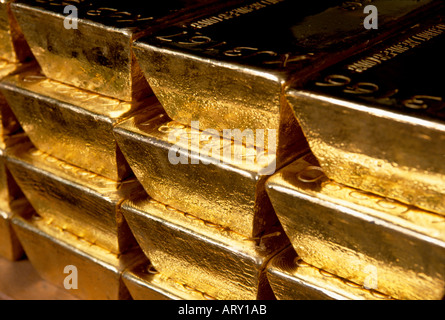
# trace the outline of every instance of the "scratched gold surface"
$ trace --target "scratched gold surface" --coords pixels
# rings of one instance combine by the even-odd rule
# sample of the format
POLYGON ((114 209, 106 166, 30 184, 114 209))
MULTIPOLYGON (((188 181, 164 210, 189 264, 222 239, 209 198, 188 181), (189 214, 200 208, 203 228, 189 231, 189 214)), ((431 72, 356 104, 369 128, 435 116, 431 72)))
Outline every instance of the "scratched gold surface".
POLYGON ((123 274, 123 280, 131 295, 134 300, 213 300, 214 298, 203 292, 191 287, 185 283, 176 280, 163 275, 155 269, 148 260, 143 259, 127 269, 123 274))
POLYGON ((273 255, 278 250, 288 244, 288 240, 280 228, 261 238, 248 238, 219 225, 198 218, 194 216, 177 210, 149 198, 145 194, 123 203, 122 210, 140 246, 155 268, 164 276, 175 279, 215 299, 266 299, 273 298, 265 273, 265 268, 268 261, 273 255))
POLYGON ((396 201, 342 185, 327 178, 311 154, 296 161, 273 176, 267 183, 267 190, 279 218, 296 251, 302 260, 314 266, 361 285, 374 281, 375 289, 396 299, 442 299, 445 293, 445 219, 440 215, 403 204, 396 201))
POLYGON ((389 300, 393 298, 372 289, 367 289, 361 286, 320 269, 313 267, 300 259, 292 247, 288 247, 273 258, 270 262, 267 269, 268 278, 275 295, 280 300, 389 300))
POLYGON ((85 300, 125 300, 131 298, 122 280, 122 272, 140 258, 140 250, 134 250, 122 255, 116 255, 65 231, 50 221, 35 214, 22 217, 15 216, 12 221, 14 229, 32 265, 41 277, 64 290, 64 282, 69 274, 64 272, 67 266, 76 266, 78 274, 78 290, 67 290, 67 292, 85 300))
POLYGON ((126 118, 142 107, 152 104, 156 99, 152 97, 147 99, 142 102, 130 103, 81 90, 49 79, 43 76, 36 70, 30 70, 5 79, 0 86, 1 90, 21 125, 37 148, 67 162, 114 180, 123 180, 132 173, 118 147, 112 132, 113 126, 126 118))
POLYGON ((67 233, 71 233, 114 253, 122 253, 136 244, 121 213, 118 209, 119 204, 133 192, 141 187, 134 177, 119 183, 76 167, 50 156, 35 148, 28 142, 17 146, 8 150, 8 167, 23 192, 39 215, 61 227, 67 233))
POLYGON ((201 218, 224 226, 247 236, 256 236, 265 230, 269 225, 273 225, 276 218, 264 188, 264 182, 277 166, 276 154, 265 150, 234 143, 219 136, 207 134, 170 120, 164 113, 154 117, 142 112, 115 127, 116 139, 131 168, 149 195, 158 201, 201 218), (188 164, 172 164, 170 156, 182 154, 188 164), (180 153, 171 152, 174 147, 183 149, 180 153))

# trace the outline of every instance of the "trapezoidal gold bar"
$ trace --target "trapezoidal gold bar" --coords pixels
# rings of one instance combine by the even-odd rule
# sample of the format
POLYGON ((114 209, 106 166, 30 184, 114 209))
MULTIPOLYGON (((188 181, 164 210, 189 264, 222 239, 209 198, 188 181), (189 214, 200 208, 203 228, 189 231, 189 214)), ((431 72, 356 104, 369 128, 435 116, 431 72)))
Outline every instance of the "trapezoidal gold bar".
POLYGON ((123 280, 131 295, 134 300, 213 300, 215 299, 205 293, 195 289, 184 283, 165 276, 158 272, 147 259, 143 259, 127 269, 123 274, 123 280))
POLYGON ((440 51, 445 40, 445 30, 444 11, 440 11, 437 16, 418 23, 402 32, 398 36, 379 45, 364 53, 322 72, 302 90, 288 89, 288 100, 293 107, 313 151, 327 175, 335 181, 445 215, 445 96, 441 82, 445 67, 440 51))
POLYGON ((328 179, 318 165, 313 155, 309 154, 286 167, 268 180, 267 190, 280 221, 294 248, 303 261, 358 284, 367 286, 397 299, 442 299, 445 294, 445 220, 443 216, 340 184, 328 179))
POLYGON ((206 10, 212 10, 215 0, 169 0, 154 4, 142 4, 137 0, 121 1, 114 0, 82 1, 19 0, 12 3, 12 10, 31 48, 45 75, 53 79, 87 90, 126 101, 138 100, 149 95, 151 91, 136 61, 130 44, 137 38, 150 32, 161 25, 168 24, 196 13, 196 9, 206 6, 206 10))
POLYGON ((171 120, 164 114, 153 117, 143 111, 115 127, 115 135, 119 145, 130 166, 148 194, 156 200, 183 211, 250 237, 254 237, 264 232, 267 227, 274 224, 276 217, 264 188, 265 179, 276 170, 277 165, 276 154, 265 149, 234 143, 234 140, 222 139, 217 132, 213 135, 186 126, 171 120))
MULTIPOLYGON (((4 79, 0 85, 0 89, 24 130, 37 148, 60 159, 77 166, 114 180, 123 180, 131 174, 131 170, 120 151, 113 135, 113 126, 130 116, 142 107, 153 104, 157 101, 155 97, 148 98, 141 102, 130 103, 115 99, 102 96, 51 80, 40 74, 38 69, 20 73, 4 79)), ((147 110, 149 114, 156 114, 156 110, 147 110)))
POLYGON ((149 198, 144 194, 132 200, 124 202, 122 206, 123 213, 128 222, 130 227, 143 251, 155 268, 165 277, 172 278, 212 297, 219 300, 233 299, 240 300, 271 299, 273 295, 267 281, 265 270, 268 260, 279 250, 288 244, 288 239, 279 227, 266 236, 257 239, 247 238, 223 227, 179 211, 149 198))
POLYGON ((440 4, 434 1, 401 0, 395 1, 377 0, 372 3, 379 8, 379 31, 373 32, 365 29, 363 25, 364 16, 362 2, 341 1, 317 1, 301 3, 293 0, 252 0, 199 18, 185 20, 137 40, 134 44, 135 53, 148 82, 171 119, 190 126, 192 122, 199 121, 202 128, 212 128, 221 132, 225 129, 253 130, 266 129, 279 131, 278 148, 284 151, 292 145, 294 138, 299 139, 300 130, 284 98, 283 90, 288 82, 292 80, 304 81, 313 72, 341 60, 355 52, 368 46, 395 31, 415 15, 422 15, 424 8, 440 4))
POLYGON ((36 149, 28 142, 9 149, 7 155, 8 167, 19 186, 33 207, 39 215, 61 227, 62 229, 114 253, 122 253, 129 249, 136 244, 126 222, 118 209, 119 204, 137 190, 141 189, 139 184, 135 178, 130 178, 122 182, 116 182, 61 161, 36 149))
POLYGON ((23 62, 30 59, 32 55, 28 45, 18 25, 16 20, 11 11, 10 6, 12 2, 11 0, 0 0, 0 58, 14 63, 19 62, 23 62))
POLYGON ((122 272, 140 258, 141 250, 133 250, 121 255, 115 255, 62 229, 46 219, 35 214, 24 217, 14 217, 12 221, 15 230, 32 265, 42 278, 59 287, 78 298, 88 300, 122 300, 131 299, 130 295, 122 280, 122 272))
POLYGON ((314 267, 306 263, 300 259, 292 247, 288 247, 272 259, 269 264, 267 270, 268 279, 276 297, 280 300, 388 300, 392 298, 373 290, 367 289, 350 281, 338 277, 323 270, 314 267))

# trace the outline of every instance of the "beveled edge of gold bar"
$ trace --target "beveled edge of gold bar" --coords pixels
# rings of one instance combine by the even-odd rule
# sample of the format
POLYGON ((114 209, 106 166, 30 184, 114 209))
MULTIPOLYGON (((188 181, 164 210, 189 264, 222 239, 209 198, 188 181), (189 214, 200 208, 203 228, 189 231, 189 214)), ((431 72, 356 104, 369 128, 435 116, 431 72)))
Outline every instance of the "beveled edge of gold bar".
MULTIPOLYGON (((28 214, 21 216, 16 216, 12 218, 12 222, 13 228, 22 244, 26 254, 31 263, 41 277, 59 287, 64 289, 64 280, 67 276, 64 270, 67 260, 60 260, 64 254, 70 256, 78 262, 86 263, 86 268, 91 264, 100 269, 101 275, 97 275, 100 288, 87 286, 91 283, 86 284, 87 289, 77 290, 69 290, 70 293, 82 299, 97 299, 126 300, 131 298, 129 293, 122 279, 122 275, 125 269, 139 259, 140 259, 142 254, 139 248, 135 248, 124 254, 114 254, 67 231, 52 222, 41 217, 35 211, 31 210, 28 214), (51 267, 57 267, 52 264, 56 263, 59 268, 57 276, 51 273, 55 270, 47 270, 51 267), (49 241, 49 247, 42 247, 42 241, 49 241), (32 238, 29 238, 29 234, 32 234, 32 238), (103 275, 105 271, 109 275, 103 275), (101 297, 96 296, 100 293, 101 297), (48 259, 50 262, 43 259, 48 259)), ((89 274, 89 278, 94 278, 94 274, 89 274)))
POLYGON ((175 279, 164 276, 156 270, 145 257, 123 272, 123 280, 134 300, 216 300, 206 293, 193 288, 185 283, 177 281, 175 279))
POLYGON ((5 258, 11 261, 18 261, 24 257, 24 251, 20 242, 12 226, 12 220, 15 215, 22 216, 27 215, 32 209, 28 201, 24 198, 20 198, 11 202, 9 205, 9 210, 4 209, 0 207, 0 255, 5 258))
POLYGON ((394 300, 394 298, 372 289, 367 289, 362 286, 312 266, 300 259, 292 246, 290 246, 279 253, 270 261, 267 268, 268 278, 275 295, 280 300, 360 300, 394 300))
POLYGON ((439 299, 445 294, 445 273, 443 267, 445 263, 445 217, 435 213, 426 211, 386 198, 345 186, 328 179, 316 163, 315 157, 310 154, 280 171, 267 182, 267 190, 279 219, 297 252, 305 262, 360 284, 368 280, 369 276, 366 272, 378 273, 378 277, 374 277, 379 291, 398 299, 439 299))

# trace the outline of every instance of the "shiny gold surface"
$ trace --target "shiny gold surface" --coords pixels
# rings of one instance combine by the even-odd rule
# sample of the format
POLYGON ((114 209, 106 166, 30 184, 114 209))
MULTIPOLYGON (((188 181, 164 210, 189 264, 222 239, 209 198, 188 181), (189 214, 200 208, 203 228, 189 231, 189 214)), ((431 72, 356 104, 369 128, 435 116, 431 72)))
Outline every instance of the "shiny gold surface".
POLYGON ((441 49, 445 40, 445 11, 441 10, 433 16, 414 24, 391 39, 371 48, 365 52, 325 70, 319 74, 302 89, 288 89, 288 98, 303 129, 313 152, 328 177, 336 181, 359 189, 368 191, 434 212, 445 215, 445 97, 441 81, 445 68, 441 49))
POLYGON ((189 125, 194 121, 199 121, 203 128, 212 128, 221 132, 225 129, 273 129, 284 133, 277 145, 286 146, 294 139, 299 139, 300 133, 294 119, 288 115, 289 109, 284 99, 283 90, 288 81, 292 79, 302 81, 315 71, 342 59, 356 51, 365 47, 399 27, 403 23, 399 19, 415 10, 432 3, 432 1, 376 0, 372 3, 379 8, 379 33, 369 33, 363 26, 364 15, 361 2, 355 7, 348 1, 305 2, 304 6, 292 0, 261 2, 249 0, 241 4, 195 19, 189 19, 160 30, 151 35, 137 40, 134 44, 135 54, 151 87, 172 120, 189 125))
POLYGON ((150 105, 157 100, 153 97, 139 103, 129 103, 91 93, 48 79, 40 74, 37 70, 18 74, 5 79, 0 86, 2 92, 26 133, 37 148, 67 162, 114 180, 122 180, 130 175, 131 171, 117 146, 112 131, 114 125, 131 115, 142 106, 150 105))
POLYGON ((150 262, 144 259, 144 261, 136 263, 135 265, 127 269, 123 274, 123 280, 131 295, 134 300, 213 300, 214 298, 205 293, 190 287, 186 284, 165 276, 154 269, 150 262))
POLYGON ((441 299, 445 294, 445 220, 443 216, 415 208, 390 199, 381 197, 339 184, 326 178, 312 155, 308 155, 280 171, 267 182, 267 190, 279 219, 299 256, 307 263, 361 285, 372 283, 378 291, 398 299, 441 299))
POLYGON ((221 226, 200 219, 194 216, 177 210, 142 195, 133 201, 127 201, 123 203, 122 210, 140 246, 155 268, 165 277, 172 278, 216 299, 267 299, 272 297, 265 273, 266 264, 276 251, 287 245, 288 241, 281 229, 275 230, 269 234, 257 239, 250 239, 221 226))
POLYGON ((118 125, 115 129, 116 138, 121 149, 136 176, 152 198, 178 209, 250 237, 257 236, 277 220, 265 191, 264 186, 268 171, 276 169, 276 155, 259 149, 238 144, 240 157, 236 158, 235 144, 230 141, 195 130, 171 120, 161 113, 157 118, 143 112, 118 125), (176 156, 182 155, 188 164, 173 164, 170 159, 171 155, 176 156), (175 147, 182 149, 179 153, 170 151, 175 147))
POLYGON ((8 209, 3 208, 3 204, 1 207, 0 210, 0 256, 7 259, 11 261, 15 261, 20 259, 24 256, 24 252, 22 247, 13 229, 12 230, 11 220, 14 215, 21 215, 25 214, 30 211, 30 206, 28 202, 24 199, 20 199, 14 201, 8 205, 8 209))
MULTIPOLYGON (((45 75, 52 79, 57 80, 87 90, 126 101, 133 101, 141 99, 151 94, 151 90, 146 81, 134 56, 131 45, 132 41, 151 31, 159 25, 167 24, 187 16, 197 8, 211 4, 215 0, 166 0, 155 3, 144 3, 134 0, 120 1, 112 0, 80 1, 72 0, 62 1, 40 0, 17 0, 10 6, 37 60, 41 66, 45 75), (64 14, 64 10, 67 5, 76 6, 78 15, 77 29, 65 28, 65 22, 69 14, 64 14)), ((207 10, 212 10, 212 6, 208 6, 207 10)))
POLYGON ((391 298, 374 290, 366 289, 359 285, 312 266, 299 259, 293 248, 289 247, 281 252, 271 260, 268 266, 267 271, 268 278, 275 295, 280 300, 387 300, 391 298))
POLYGON ((12 62, 16 62, 23 61, 31 57, 30 49, 23 36, 17 23, 17 22, 10 9, 10 5, 12 1, 8 0, 0 0, 0 59, 4 59, 12 62))
POLYGON ((27 218, 17 217, 13 218, 13 226, 26 253, 33 266, 42 278, 65 290, 64 283, 69 274, 65 273, 65 267, 70 266, 77 267, 77 289, 70 290, 66 289, 67 293, 74 295, 80 299, 95 300, 112 300, 131 299, 128 291, 122 281, 122 272, 137 259, 140 258, 140 251, 131 251, 126 254, 117 256, 93 244, 64 231, 53 223, 35 215, 27 218))
POLYGON ((118 209, 119 204, 131 194, 141 187, 134 177, 122 182, 116 182, 58 160, 36 149, 28 142, 7 150, 8 167, 23 192, 39 215, 61 227, 67 233, 71 233, 114 253, 120 253, 124 252, 136 243, 122 215, 118 209))

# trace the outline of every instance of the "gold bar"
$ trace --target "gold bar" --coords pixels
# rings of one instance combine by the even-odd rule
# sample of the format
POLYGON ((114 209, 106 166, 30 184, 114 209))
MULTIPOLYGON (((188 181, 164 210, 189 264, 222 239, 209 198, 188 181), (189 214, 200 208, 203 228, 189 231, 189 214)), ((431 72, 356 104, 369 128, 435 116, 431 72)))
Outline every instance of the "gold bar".
POLYGON ((132 41, 160 26, 194 14, 194 10, 206 6, 206 10, 215 10, 208 4, 213 4, 215 0, 173 0, 147 5, 135 0, 123 1, 71 1, 19 0, 12 3, 12 10, 31 48, 45 75, 53 79, 87 90, 126 101, 139 100, 149 95, 151 91, 135 59, 131 45, 132 41))
POLYGON ((214 298, 203 292, 197 290, 191 287, 186 284, 165 276, 158 272, 154 268, 148 260, 144 259, 144 261, 139 262, 126 270, 123 274, 123 280, 131 295, 134 300, 214 300, 214 298))
POLYGON ((303 261, 360 285, 365 285, 397 299, 442 299, 445 294, 445 217, 429 212, 386 198, 345 186, 328 179, 318 165, 313 155, 310 154, 286 167, 268 180, 267 190, 280 221, 293 246, 303 261))
POLYGON ((31 51, 22 34, 16 20, 11 11, 10 5, 12 1, 10 0, 0 0, 0 58, 14 63, 19 62, 24 62, 32 57, 31 51))
POLYGON ((288 247, 272 259, 269 264, 267 269, 269 282, 278 300, 389 300, 392 298, 373 290, 367 289, 350 281, 343 279, 325 271, 314 267, 306 263, 300 259, 292 247, 288 247))
POLYGON ((276 218, 264 187, 266 178, 276 170, 276 154, 251 146, 247 147, 216 135, 211 135, 172 121, 164 114, 154 117, 146 113, 142 112, 115 127, 115 133, 118 143, 130 166, 148 194, 154 199, 178 209, 250 237, 254 237, 265 231, 266 227, 274 224, 276 218))
POLYGON ((298 140, 301 134, 284 97, 283 90, 288 82, 296 80, 303 82, 314 72, 343 59, 396 31, 416 14, 420 17, 428 6, 440 4, 434 1, 400 0, 391 1, 377 0, 371 3, 379 8, 379 33, 364 29, 363 22, 366 16, 363 12, 364 6, 363 2, 339 1, 307 2, 302 6, 300 2, 291 0, 251 0, 203 17, 188 19, 143 38, 137 40, 134 45, 135 54, 148 81, 170 118, 178 122, 189 125, 194 121, 199 121, 204 128, 212 128, 221 132, 225 129, 253 130, 270 129, 281 133, 277 146, 284 149, 292 143, 294 135, 298 140))
POLYGON ((396 37, 381 44, 362 54, 352 58, 322 72, 302 90, 292 89, 288 90, 288 100, 293 107, 313 151, 327 175, 335 181, 445 215, 445 152, 445 98, 441 80, 445 67, 441 50, 445 37, 444 10, 434 17, 415 24, 396 37))
POLYGON ((247 238, 223 227, 179 211, 149 198, 145 194, 132 200, 124 202, 122 206, 122 211, 143 251, 153 265, 163 276, 174 279, 219 300, 232 299, 238 300, 267 299, 274 297, 267 281, 265 270, 268 260, 279 250, 288 244, 288 240, 279 227, 269 234, 257 239, 247 238))
POLYGON ((129 249, 136 244, 126 222, 118 209, 121 202, 134 192, 140 189, 140 185, 134 177, 122 182, 116 182, 76 167, 50 156, 35 148, 28 142, 9 149, 7 155, 8 167, 19 186, 37 213, 49 221, 59 226, 68 233, 74 234, 98 246, 115 253, 122 253, 129 249))
POLYGON ((115 125, 133 114, 142 107, 154 104, 157 100, 153 97, 147 99, 142 102, 130 103, 102 96, 78 89, 49 79, 41 75, 38 70, 31 70, 4 79, 0 85, 0 89, 23 128, 37 148, 60 159, 77 166, 114 180, 123 180, 130 175, 131 171, 116 143, 112 130, 115 125))
POLYGON ((26 138, 23 134, 15 134, 17 135, 6 137, 4 149, 0 147, 0 255, 12 261, 18 260, 23 257, 23 250, 11 226, 11 218, 17 214, 19 215, 25 213, 30 204, 23 198, 23 194, 12 177, 6 166, 6 149, 23 142, 26 138))
POLYGON ((53 223, 37 215, 28 217, 15 217, 12 221, 15 230, 23 246, 27 256, 36 270, 42 278, 81 299, 90 300, 123 300, 131 298, 122 280, 122 272, 140 258, 140 250, 132 251, 118 256, 68 232, 64 231, 53 223))

